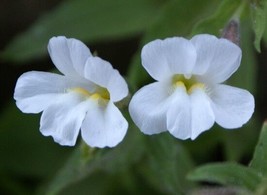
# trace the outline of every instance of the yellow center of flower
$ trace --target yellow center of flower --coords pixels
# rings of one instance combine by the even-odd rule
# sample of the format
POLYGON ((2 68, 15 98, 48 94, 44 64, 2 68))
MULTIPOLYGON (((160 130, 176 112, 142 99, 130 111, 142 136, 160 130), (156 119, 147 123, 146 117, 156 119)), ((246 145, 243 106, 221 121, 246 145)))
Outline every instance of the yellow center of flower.
POLYGON ((191 94, 194 90, 199 89, 205 90, 203 89, 205 89, 205 85, 202 83, 197 81, 194 77, 188 78, 187 78, 183 75, 177 75, 173 76, 172 80, 172 84, 175 88, 180 87, 184 88, 187 92, 189 94, 191 94))
POLYGON ((104 103, 104 104, 108 102, 110 99, 110 95, 107 89, 99 86, 97 86, 97 88, 92 92, 89 91, 83 88, 79 87, 73 88, 69 90, 77 93, 81 95, 85 98, 90 98, 90 99, 98 101, 98 103, 104 103))

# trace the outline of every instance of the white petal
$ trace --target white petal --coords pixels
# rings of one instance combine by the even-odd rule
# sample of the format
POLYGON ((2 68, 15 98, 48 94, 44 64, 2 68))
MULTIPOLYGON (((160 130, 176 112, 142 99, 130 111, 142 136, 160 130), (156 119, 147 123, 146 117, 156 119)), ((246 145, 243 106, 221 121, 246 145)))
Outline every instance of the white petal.
POLYGON ((194 92, 190 95, 191 105, 191 111, 192 123, 191 121, 192 126, 191 135, 191 139, 195 139, 198 135, 212 127, 215 121, 215 117, 211 106, 209 97, 206 95, 205 91, 200 89, 197 89, 193 91, 194 92))
POLYGON ((27 113, 39 113, 46 109, 49 106, 55 101, 57 101, 59 97, 60 99, 61 94, 40 94, 42 95, 38 95, 31 97, 30 97, 23 99, 17 100, 16 103, 17 106, 22 112, 27 113))
POLYGON ((64 145, 71 146, 75 145, 78 134, 81 127, 82 121, 84 120, 86 113, 90 107, 90 101, 82 101, 81 97, 74 93, 69 93, 61 97, 60 100, 56 101, 47 108, 43 113, 41 119, 40 125, 40 129, 41 133, 45 136, 52 136, 55 142, 59 143, 60 145, 64 145))
POLYGON ((75 76, 79 75, 77 74, 78 72, 81 77, 83 75, 83 71, 84 69, 85 63, 88 57, 92 55, 89 49, 80 41, 76 39, 67 39, 67 38, 63 36, 58 36, 60 37, 54 37, 49 40, 48 49, 51 58, 53 62, 60 72, 61 72, 65 75, 71 76, 75 76))
POLYGON ((248 121, 251 117, 254 111, 254 99, 253 97, 248 91, 241 89, 225 85, 217 85, 213 90, 210 96, 212 101, 212 107, 214 111, 215 117, 215 121, 220 125, 225 128, 236 128, 240 127, 248 121))
POLYGON ((110 99, 111 97, 112 102, 116 102, 122 99, 128 95, 128 88, 127 84, 124 79, 119 73, 117 70, 113 69, 111 64, 108 62, 98 57, 89 57, 86 63, 84 75, 87 79, 103 87, 107 88, 110 94, 110 99))
POLYGON ((166 121, 166 116, 170 101, 169 96, 169 88, 170 84, 160 82, 156 82, 145 86, 135 93, 129 105, 129 111, 132 118, 135 123, 143 133, 150 135, 159 133, 163 132, 167 130, 166 121))
POLYGON ((107 107, 99 107, 99 105, 95 103, 87 114, 81 128, 82 130, 82 138, 89 146, 102 148, 105 147, 113 147, 120 143, 124 137, 126 133, 128 127, 128 123, 119 110, 112 102, 109 102, 107 107))
POLYGON ((177 138, 181 139, 185 139, 189 138, 194 139, 201 133, 211 128, 214 123, 215 118, 213 112, 211 108, 210 101, 208 97, 203 90, 199 89, 195 89, 192 94, 188 95, 184 88, 177 88, 173 95, 172 102, 170 108, 167 113, 167 126, 170 133, 177 138))
POLYGON ((167 127, 170 133, 175 137, 181 139, 186 139, 191 137, 191 126, 192 128, 191 121, 191 104, 190 99, 185 89, 181 87, 182 88, 178 87, 172 95, 173 96, 171 104, 169 109, 167 113, 167 127))
POLYGON ((233 43, 223 38, 219 39, 214 36, 210 35, 197 35, 192 38, 191 41, 194 45, 197 51, 197 58, 196 65, 193 71, 193 74, 201 75, 205 78, 212 81, 212 82, 219 83, 223 82, 229 78, 238 68, 240 64, 241 58, 242 53, 239 47, 233 43))
POLYGON ((191 42, 183 38, 177 37, 172 38, 168 38, 164 40, 156 40, 149 43, 144 46, 141 53, 142 63, 144 67, 151 76, 156 80, 163 80, 169 77, 174 74, 191 74, 196 60, 196 50, 191 42))
POLYGON ((65 76, 64 76, 51 73, 32 71, 23 74, 19 78, 16 84, 14 98, 16 101, 17 105, 23 112, 28 113, 37 113, 42 111, 54 101, 60 93, 64 93, 64 91, 69 85, 69 84, 65 76))

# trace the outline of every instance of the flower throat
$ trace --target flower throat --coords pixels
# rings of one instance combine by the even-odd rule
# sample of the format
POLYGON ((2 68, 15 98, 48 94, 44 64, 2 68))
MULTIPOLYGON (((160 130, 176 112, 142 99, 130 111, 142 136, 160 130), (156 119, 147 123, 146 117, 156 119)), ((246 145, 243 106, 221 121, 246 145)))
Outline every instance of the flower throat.
POLYGON ((177 74, 172 77, 172 84, 174 87, 175 88, 180 87, 185 88, 185 89, 187 93, 187 94, 191 94, 195 89, 204 89, 205 87, 206 86, 202 83, 197 81, 194 77, 188 78, 187 78, 183 75, 177 74))

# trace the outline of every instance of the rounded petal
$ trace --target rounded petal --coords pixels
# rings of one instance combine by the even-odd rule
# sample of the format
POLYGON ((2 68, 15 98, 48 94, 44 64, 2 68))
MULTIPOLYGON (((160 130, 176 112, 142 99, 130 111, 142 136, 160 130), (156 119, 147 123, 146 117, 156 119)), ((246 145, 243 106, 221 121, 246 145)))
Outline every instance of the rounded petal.
POLYGON ((192 124, 191 135, 191 139, 194 140, 198 135, 212 127, 215 121, 215 117, 211 106, 209 97, 206 95, 205 91, 200 89, 197 89, 193 91, 194 92, 190 95, 191 107, 191 115, 192 119, 191 126, 192 124))
POLYGON ((86 115, 85 119, 83 122, 81 129, 81 134, 83 139, 89 146, 102 148, 105 147, 113 147, 120 143, 124 137, 127 131, 128 123, 119 110, 112 102, 109 102, 107 107, 99 107, 99 105, 95 103, 92 106, 90 110, 86 115))
POLYGON ((162 40, 156 40, 149 43, 144 46, 141 53, 142 63, 144 67, 151 76, 156 80, 163 80, 175 74, 191 74, 196 61, 196 50, 191 42, 183 38, 177 37, 169 38, 162 40))
POLYGON ((219 39, 212 35, 203 35, 198 35, 194 36, 191 40, 195 47, 197 52, 197 58, 196 65, 193 71, 193 75, 194 74, 202 75, 204 79, 205 78, 212 81, 212 82, 219 83, 223 82, 229 78, 238 68, 240 64, 242 54, 241 50, 238 46, 226 39, 221 38, 219 39))
POLYGON ((128 95, 128 88, 127 84, 124 79, 119 73, 117 70, 113 69, 111 64, 108 62, 98 57, 89 57, 86 63, 84 74, 85 78, 89 80, 102 87, 107 88, 110 94, 110 97, 113 102, 116 102, 122 99, 128 95))
POLYGON ((53 62, 60 72, 61 72, 65 75, 72 76, 77 76, 78 74, 81 76, 83 75, 83 71, 84 69, 85 63, 88 57, 92 55, 90 51, 85 44, 78 40, 73 38, 69 39, 63 36, 57 36, 59 37, 54 37, 49 40, 48 49, 48 51, 53 62))
POLYGON ((238 128, 240 127, 248 121, 251 117, 254 111, 254 98, 248 91, 241 89, 225 85, 217 85, 212 91, 210 95, 210 97, 212 101, 212 106, 215 116, 215 121, 222 127, 231 129, 234 128, 238 128))
POLYGON ((52 73, 40 72, 36 71, 32 71, 23 74, 19 78, 16 84, 14 95, 14 99, 16 100, 16 103, 20 110, 26 113, 38 113, 44 110, 48 106, 53 103, 60 93, 64 93, 64 91, 68 86, 69 84, 65 76, 60 75, 52 73))
POLYGON ((174 97, 170 108, 167 113, 167 126, 170 133, 177 138, 181 139, 185 139, 189 138, 194 139, 201 133, 207 130, 213 126, 215 119, 210 103, 209 97, 206 94, 204 90, 199 89, 195 89, 192 94, 188 95, 184 88, 177 88, 173 95, 174 97))
POLYGON ((171 104, 169 109, 167 113, 167 127, 170 133, 175 137, 181 139, 187 139, 191 137, 191 127, 192 129, 191 120, 191 110, 190 99, 184 87, 178 87, 180 88, 176 88, 175 92, 171 95, 173 96, 171 104))
POLYGON ((17 100, 16 103, 17 107, 24 113, 40 113, 55 101, 59 98, 60 98, 61 94, 43 94, 31 97, 30 97, 23 99, 17 100))
POLYGON ((167 110, 169 106, 170 101, 169 96, 169 85, 165 83, 157 82, 145 86, 134 94, 129 105, 129 111, 132 118, 135 123, 143 133, 150 135, 159 133, 167 131, 166 120, 167 110))
POLYGON ((41 117, 40 128, 41 133, 45 136, 52 136, 55 142, 59 143, 61 145, 71 146, 75 145, 77 137, 83 121, 85 117, 86 113, 90 107, 90 101, 81 101, 81 96, 80 98, 78 94, 70 93, 64 95, 57 101, 50 105, 43 113, 41 117))

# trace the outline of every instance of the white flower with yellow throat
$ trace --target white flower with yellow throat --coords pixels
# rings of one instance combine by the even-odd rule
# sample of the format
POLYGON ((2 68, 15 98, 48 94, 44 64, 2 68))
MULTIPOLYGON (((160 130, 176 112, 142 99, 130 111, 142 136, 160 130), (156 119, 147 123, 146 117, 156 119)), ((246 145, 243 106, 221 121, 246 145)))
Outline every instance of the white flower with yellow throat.
POLYGON ((40 123, 40 130, 43 135, 53 137, 54 141, 62 145, 74 146, 80 131, 83 139, 90 147, 115 147, 124 137, 128 127, 128 123, 114 103, 119 101, 128 95, 128 88, 126 82, 117 70, 113 69, 110 63, 98 57, 94 57, 86 46, 80 41, 76 39, 68 39, 62 36, 51 38, 48 45, 48 50, 51 58, 56 67, 64 75, 37 71, 32 71, 25 73, 18 79, 15 90, 14 96, 17 105, 20 110, 25 113, 38 113, 43 111, 40 123))

